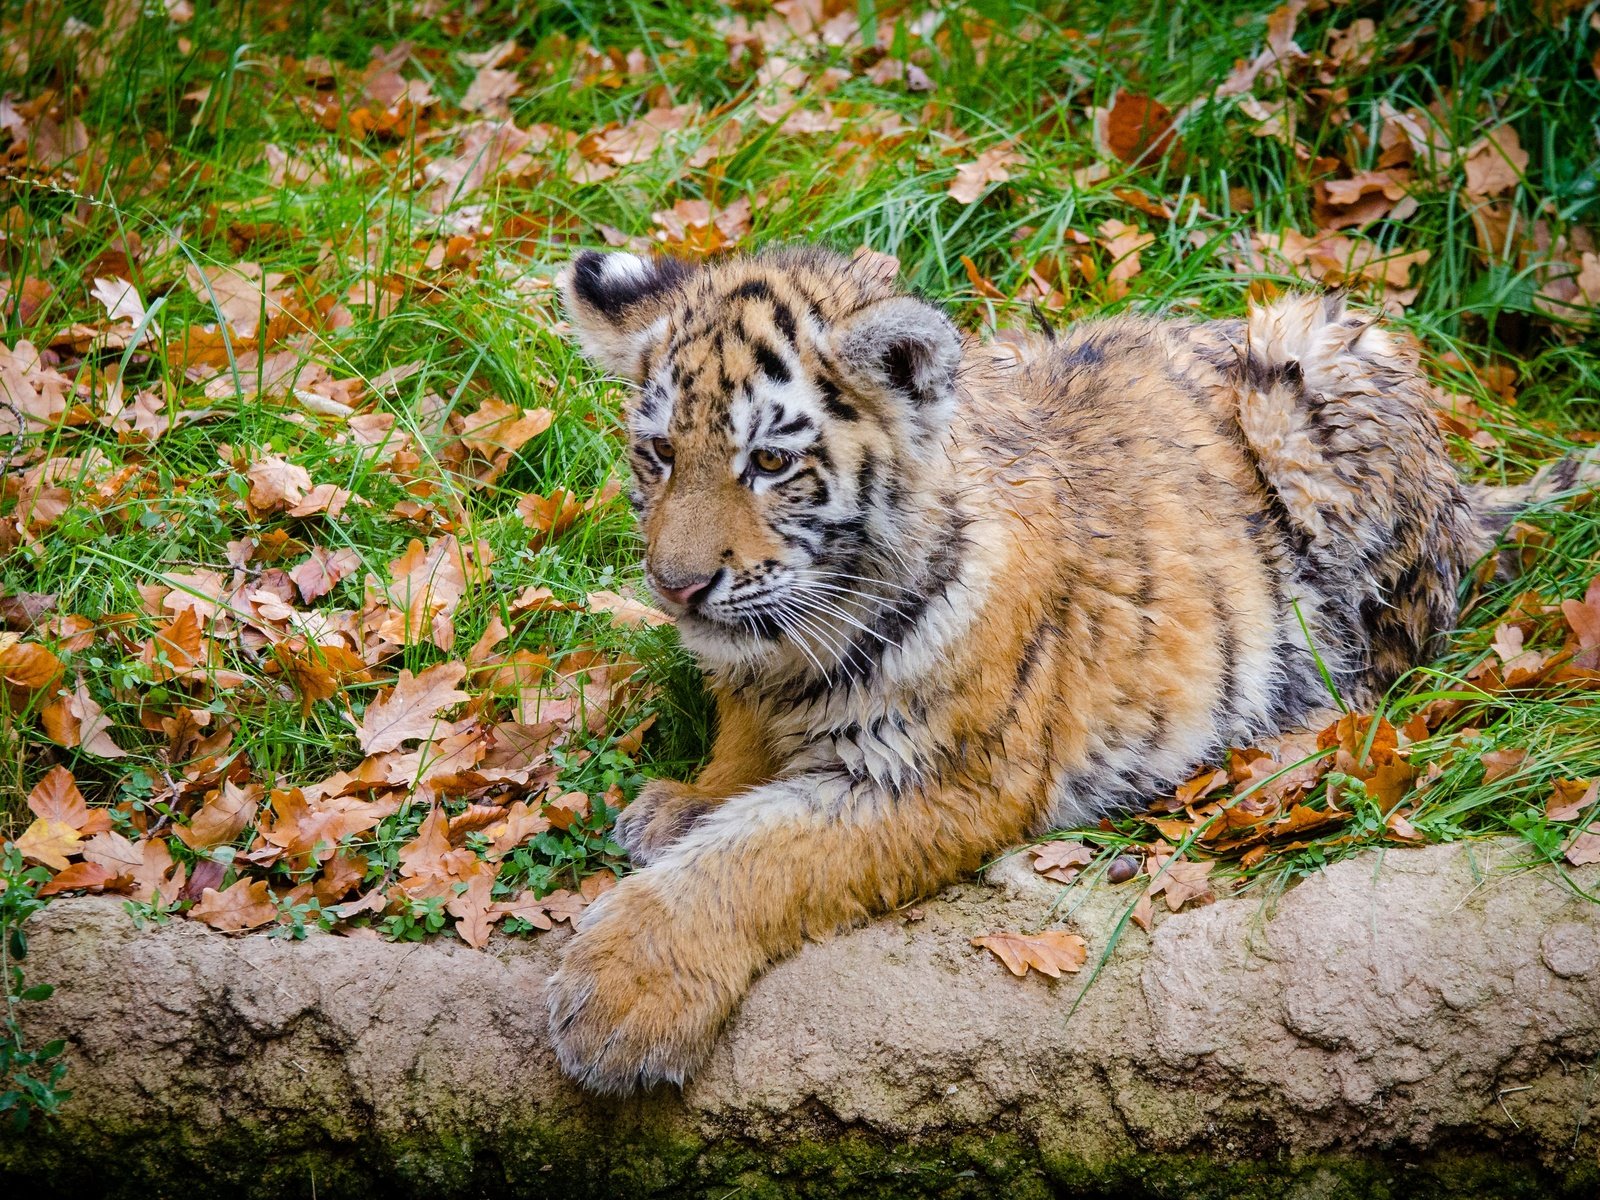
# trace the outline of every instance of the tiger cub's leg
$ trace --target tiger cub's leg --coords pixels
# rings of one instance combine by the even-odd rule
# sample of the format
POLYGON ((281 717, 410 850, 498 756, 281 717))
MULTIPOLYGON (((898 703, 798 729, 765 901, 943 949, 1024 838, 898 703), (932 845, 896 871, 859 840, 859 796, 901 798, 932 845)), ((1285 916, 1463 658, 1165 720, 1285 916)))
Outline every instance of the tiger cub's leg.
POLYGON ((617 818, 614 837, 636 864, 644 865, 655 860, 718 804, 771 778, 776 772, 760 722, 748 707, 724 696, 718 703, 718 730, 709 762, 693 783, 668 780, 651 780, 617 818))
POLYGON ((664 1081, 682 1082, 708 1054, 721 1027, 760 970, 797 949, 804 939, 822 937, 970 873, 996 848, 1021 838, 1034 815, 1026 804, 989 798, 980 801, 964 786, 896 796, 830 772, 813 772, 768 783, 720 804, 653 865, 628 877, 586 910, 547 989, 552 1041, 563 1069, 587 1088, 616 1095, 664 1081))

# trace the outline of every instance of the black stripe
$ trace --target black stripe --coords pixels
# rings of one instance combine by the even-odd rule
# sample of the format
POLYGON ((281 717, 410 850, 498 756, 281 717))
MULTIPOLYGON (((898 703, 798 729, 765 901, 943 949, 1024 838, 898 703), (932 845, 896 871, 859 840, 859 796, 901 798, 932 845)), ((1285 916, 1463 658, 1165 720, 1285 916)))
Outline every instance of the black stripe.
POLYGON ((785 437, 805 431, 815 431, 815 426, 808 416, 802 413, 773 428, 768 436, 785 437))
POLYGON ((1024 646, 1017 668, 1011 695, 1013 710, 1030 683, 1035 670, 1044 657, 1044 652, 1048 643, 1062 634, 1062 630, 1052 615, 1046 615, 1035 627, 1024 646))
POLYGON ((790 382, 792 374, 787 364, 768 344, 760 340, 752 340, 750 344, 754 356, 761 370, 776 383, 781 384, 790 382))
POLYGON ((741 283, 729 292, 727 298, 730 302, 742 299, 771 300, 773 296, 771 288, 767 281, 760 279, 751 279, 741 283))
POLYGON ((865 507, 871 507, 874 503, 873 494, 877 481, 878 461, 876 456, 869 451, 864 456, 857 468, 855 481, 857 502, 865 507))
POLYGON ((792 345, 797 343, 797 325, 793 314, 789 307, 780 301, 773 300, 774 321, 780 331, 792 345))
POLYGON ((1100 366, 1105 362, 1105 354, 1101 343, 1096 341, 1093 337, 1087 337, 1083 341, 1066 348, 1051 359, 1054 365, 1069 367, 1100 366))
POLYGON ((816 377, 816 383, 825 411, 831 416, 842 421, 853 422, 859 420, 860 414, 856 408, 843 400, 838 385, 831 379, 823 374, 816 377))
POLYGON ((800 469, 774 486, 774 490, 786 489, 795 482, 809 477, 816 477, 820 480, 815 469, 808 466, 800 469))

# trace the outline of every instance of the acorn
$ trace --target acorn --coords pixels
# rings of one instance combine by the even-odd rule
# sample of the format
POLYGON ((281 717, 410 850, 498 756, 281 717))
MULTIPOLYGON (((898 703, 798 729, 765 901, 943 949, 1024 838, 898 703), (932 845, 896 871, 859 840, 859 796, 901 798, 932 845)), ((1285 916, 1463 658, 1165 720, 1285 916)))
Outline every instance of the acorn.
POLYGON ((1132 878, 1139 873, 1141 866, 1141 859, 1130 855, 1120 855, 1109 864, 1107 871, 1107 878, 1113 883, 1122 883, 1132 878))

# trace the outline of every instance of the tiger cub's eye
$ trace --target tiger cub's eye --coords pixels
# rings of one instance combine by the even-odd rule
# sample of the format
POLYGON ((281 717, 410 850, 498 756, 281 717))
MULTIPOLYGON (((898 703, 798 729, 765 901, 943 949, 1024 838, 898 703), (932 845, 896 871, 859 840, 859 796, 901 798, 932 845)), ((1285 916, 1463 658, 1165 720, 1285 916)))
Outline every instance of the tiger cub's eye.
POLYGON ((792 460, 790 455, 785 452, 765 449, 758 449, 752 453, 751 460, 755 467, 760 471, 767 474, 775 474, 785 469, 792 460))
POLYGON ((659 460, 665 463, 672 463, 675 451, 672 444, 668 439, 658 437, 650 440, 649 444, 652 451, 659 460))

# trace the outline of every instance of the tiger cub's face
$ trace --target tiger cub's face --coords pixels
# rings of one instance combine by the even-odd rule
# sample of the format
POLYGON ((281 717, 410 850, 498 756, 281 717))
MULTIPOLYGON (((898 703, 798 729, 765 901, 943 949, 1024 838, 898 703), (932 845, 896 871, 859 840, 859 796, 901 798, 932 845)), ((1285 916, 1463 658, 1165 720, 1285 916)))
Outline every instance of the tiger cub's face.
POLYGON ((908 479, 934 451, 949 422, 961 352, 960 337, 941 312, 900 293, 868 264, 819 251, 789 251, 695 267, 673 260, 584 252, 563 271, 559 283, 579 338, 592 359, 636 385, 626 411, 636 506, 647 542, 646 576, 693 650, 714 657, 719 650, 742 658, 797 634, 816 645, 867 578, 882 578, 906 556, 894 546, 908 479))

